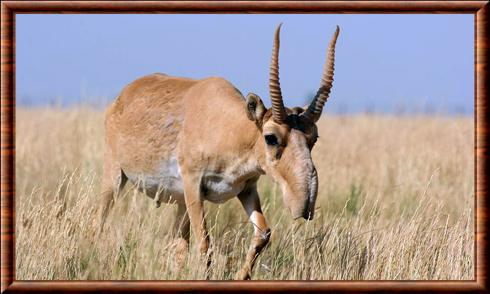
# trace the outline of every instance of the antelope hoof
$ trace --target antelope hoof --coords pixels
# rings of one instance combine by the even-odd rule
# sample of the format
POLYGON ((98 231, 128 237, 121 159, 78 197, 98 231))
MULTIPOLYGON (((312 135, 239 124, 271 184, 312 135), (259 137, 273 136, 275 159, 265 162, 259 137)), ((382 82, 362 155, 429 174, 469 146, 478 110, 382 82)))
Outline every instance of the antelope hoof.
POLYGON ((243 269, 237 273, 235 277, 235 280, 250 280, 251 278, 250 271, 247 269, 243 269))
POLYGON ((200 253, 200 262, 205 262, 206 266, 206 271, 205 278, 206 280, 210 280, 211 278, 211 268, 213 251, 212 250, 209 246, 205 252, 202 247, 201 247, 199 251, 200 253))
POLYGON ((174 271, 179 272, 183 269, 186 259, 188 251, 188 242, 183 239, 181 239, 177 241, 177 242, 175 250, 174 265, 174 271))

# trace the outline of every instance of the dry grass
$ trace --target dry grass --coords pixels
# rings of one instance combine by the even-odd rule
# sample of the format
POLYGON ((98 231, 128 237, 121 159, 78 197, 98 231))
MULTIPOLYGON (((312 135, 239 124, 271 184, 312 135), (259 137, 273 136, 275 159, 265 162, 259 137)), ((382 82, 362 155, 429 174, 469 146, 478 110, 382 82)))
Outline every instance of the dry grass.
MULTIPOLYGON (((294 222, 282 204, 282 198, 276 186, 266 176, 259 184, 264 211, 273 232, 270 246, 262 254, 254 271, 253 279, 474 279, 474 204, 473 122, 472 118, 358 116, 328 117, 320 122, 320 139, 314 150, 314 159, 319 173, 320 185, 315 220, 294 222)), ((173 243, 171 231, 175 207, 166 204, 157 209, 151 200, 128 185, 108 219, 107 228, 99 239, 95 239, 103 144, 102 112, 87 108, 69 110, 44 109, 21 109, 17 110, 16 182, 16 279, 202 279, 205 275, 203 265, 192 251, 182 272, 172 272, 173 243)), ((212 279, 230 279, 240 267, 250 240, 252 228, 237 200, 232 200, 222 205, 205 204, 214 252, 212 279)))

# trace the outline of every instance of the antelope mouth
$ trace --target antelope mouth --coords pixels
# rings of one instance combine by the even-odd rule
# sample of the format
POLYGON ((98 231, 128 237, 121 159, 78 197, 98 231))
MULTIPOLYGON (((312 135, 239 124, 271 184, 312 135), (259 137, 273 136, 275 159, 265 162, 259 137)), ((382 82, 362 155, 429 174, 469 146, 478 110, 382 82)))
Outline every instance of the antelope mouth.
POLYGON ((310 201, 307 199, 306 201, 305 208, 304 210, 297 214, 294 214, 293 212, 293 220, 297 220, 302 218, 309 221, 310 220, 312 220, 314 216, 314 205, 310 205, 310 201))

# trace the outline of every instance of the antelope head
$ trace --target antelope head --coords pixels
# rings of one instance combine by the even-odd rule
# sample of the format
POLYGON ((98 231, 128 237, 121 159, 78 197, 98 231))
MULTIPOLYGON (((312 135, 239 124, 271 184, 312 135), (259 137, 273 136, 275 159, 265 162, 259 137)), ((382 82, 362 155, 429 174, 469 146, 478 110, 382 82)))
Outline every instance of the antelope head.
POLYGON ((338 25, 330 42, 319 89, 310 104, 304 107, 285 108, 283 101, 279 79, 279 71, 278 60, 280 41, 280 23, 275 32, 270 69, 269 89, 272 105, 271 109, 266 109, 260 98, 252 93, 247 96, 248 117, 256 123, 261 133, 258 142, 258 151, 262 160, 261 164, 264 171, 271 176, 281 187, 285 204, 290 210, 294 219, 302 217, 309 220, 313 218, 318 186, 318 178, 316 169, 311 156, 311 152, 318 137, 316 123, 320 118, 324 105, 328 98, 333 82, 335 46, 339 31, 338 25))

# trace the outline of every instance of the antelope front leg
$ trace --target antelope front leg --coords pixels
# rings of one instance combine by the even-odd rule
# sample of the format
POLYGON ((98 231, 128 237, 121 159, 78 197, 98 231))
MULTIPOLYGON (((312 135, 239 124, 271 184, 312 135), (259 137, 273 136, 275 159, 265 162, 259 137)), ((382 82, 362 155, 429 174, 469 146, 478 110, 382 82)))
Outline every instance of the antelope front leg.
POLYGON ((200 189, 200 181, 192 178, 193 177, 184 177, 184 193, 185 203, 195 241, 196 241, 197 247, 200 253, 206 256, 207 266, 208 272, 206 276, 209 278, 209 269, 211 262, 211 253, 209 249, 209 236, 206 227, 204 212, 203 201, 200 189))
POLYGON ((260 202, 255 183, 254 185, 240 193, 238 197, 248 215, 250 220, 254 226, 254 236, 246 257, 245 263, 240 271, 237 273, 236 278, 242 280, 250 279, 252 270, 256 260, 262 250, 268 243, 270 238, 271 232, 266 223, 265 218, 261 210, 260 202))

